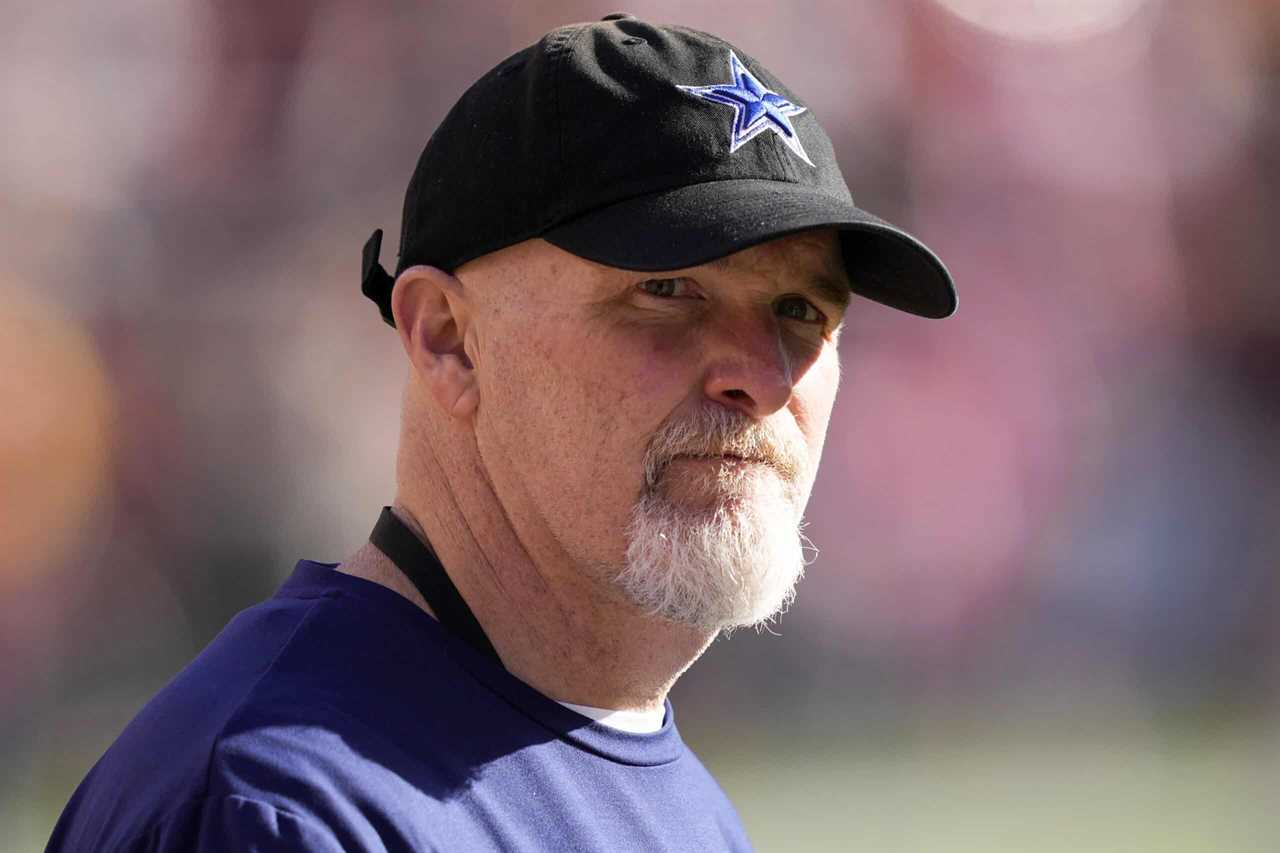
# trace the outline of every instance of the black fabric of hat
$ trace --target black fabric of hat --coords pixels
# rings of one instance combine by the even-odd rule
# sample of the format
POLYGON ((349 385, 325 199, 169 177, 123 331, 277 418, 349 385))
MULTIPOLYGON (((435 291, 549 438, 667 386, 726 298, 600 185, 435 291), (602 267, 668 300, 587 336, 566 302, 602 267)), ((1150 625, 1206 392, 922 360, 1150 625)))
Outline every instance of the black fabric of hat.
MULTIPOLYGON (((650 25, 627 15, 611 15, 601 22, 561 27, 503 62, 475 83, 451 110, 424 149, 406 192, 397 273, 421 263, 452 271, 469 260, 536 236, 578 256, 619 268, 656 272, 693 266, 789 233, 820 227, 838 228, 853 292, 915 314, 937 318, 953 314, 957 303, 950 275, 939 259, 914 237, 854 205, 828 138, 811 111, 762 65, 719 38, 682 27, 650 25)), ((365 245, 362 288, 391 324, 390 294, 393 280, 379 264, 380 230, 365 245)))

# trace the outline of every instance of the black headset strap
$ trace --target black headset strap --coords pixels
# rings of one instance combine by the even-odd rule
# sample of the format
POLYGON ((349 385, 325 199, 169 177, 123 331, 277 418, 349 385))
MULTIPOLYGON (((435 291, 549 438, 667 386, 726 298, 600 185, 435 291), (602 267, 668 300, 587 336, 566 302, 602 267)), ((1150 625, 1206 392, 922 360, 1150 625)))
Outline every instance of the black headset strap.
POLYGON ((458 591, 432 549, 400 520, 388 506, 384 508, 370 536, 370 542, 394 563, 397 567, 416 587, 442 626, 468 643, 475 649, 501 664, 499 657, 470 609, 458 591))

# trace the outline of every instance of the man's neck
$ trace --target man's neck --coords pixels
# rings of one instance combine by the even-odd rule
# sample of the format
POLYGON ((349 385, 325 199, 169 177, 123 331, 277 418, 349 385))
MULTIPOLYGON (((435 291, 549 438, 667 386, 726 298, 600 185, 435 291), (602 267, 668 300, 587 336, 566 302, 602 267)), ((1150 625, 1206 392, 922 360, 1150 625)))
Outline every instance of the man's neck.
MULTIPOLYGON (((601 708, 642 710, 660 707, 674 682, 709 645, 715 634, 682 626, 640 613, 597 579, 561 565, 544 569, 509 529, 488 527, 484 544, 454 504, 426 514, 398 501, 394 511, 416 534, 428 540, 508 670, 554 700, 601 708)), ((378 583, 399 593, 429 614, 431 609, 411 582, 375 547, 366 543, 338 570, 378 583)))

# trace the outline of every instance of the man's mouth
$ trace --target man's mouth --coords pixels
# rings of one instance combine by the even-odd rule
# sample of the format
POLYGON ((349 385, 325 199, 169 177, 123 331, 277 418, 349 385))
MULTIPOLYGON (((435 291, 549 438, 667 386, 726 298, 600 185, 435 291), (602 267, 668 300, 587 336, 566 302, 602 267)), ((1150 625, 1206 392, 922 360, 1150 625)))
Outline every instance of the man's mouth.
POLYGON ((747 462, 747 461, 764 463, 765 460, 753 458, 749 459, 746 457, 736 454, 724 453, 726 454, 678 454, 673 457, 673 461, 678 460, 695 460, 718 461, 726 460, 738 462, 747 462))
POLYGON ((723 465, 727 464, 735 467, 753 465, 760 465, 768 467, 781 475, 779 468, 773 460, 764 457, 746 456, 730 453, 722 454, 678 454, 671 458, 670 462, 687 461, 702 462, 723 465))

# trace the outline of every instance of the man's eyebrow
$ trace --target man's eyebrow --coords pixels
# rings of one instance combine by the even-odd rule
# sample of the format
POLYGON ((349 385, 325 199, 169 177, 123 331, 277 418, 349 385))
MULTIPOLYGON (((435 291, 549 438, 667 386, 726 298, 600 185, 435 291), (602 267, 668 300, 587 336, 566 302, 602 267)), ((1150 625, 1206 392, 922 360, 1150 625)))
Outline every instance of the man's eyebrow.
POLYGON ((810 285, 821 297, 842 309, 846 308, 851 300, 851 289, 848 283, 823 275, 816 275, 809 279, 810 285))
MULTIPOLYGON (((820 273, 810 276, 806 276, 806 280, 812 290, 824 299, 842 309, 846 308, 851 300, 851 289, 848 283, 837 278, 820 273)), ((728 256, 709 260, 704 265, 712 269, 724 270, 730 267, 731 262, 728 256)))

